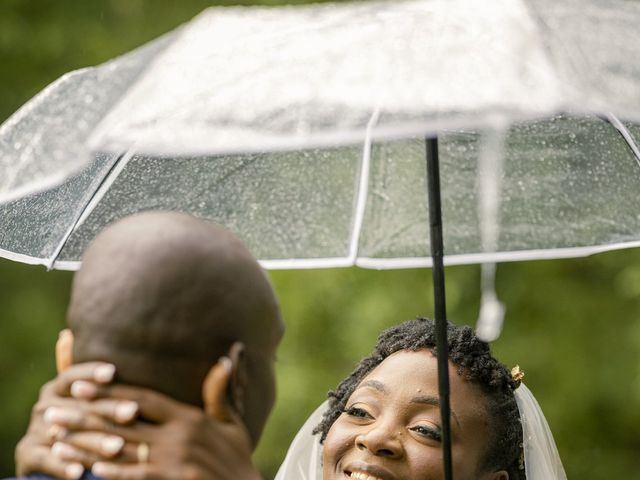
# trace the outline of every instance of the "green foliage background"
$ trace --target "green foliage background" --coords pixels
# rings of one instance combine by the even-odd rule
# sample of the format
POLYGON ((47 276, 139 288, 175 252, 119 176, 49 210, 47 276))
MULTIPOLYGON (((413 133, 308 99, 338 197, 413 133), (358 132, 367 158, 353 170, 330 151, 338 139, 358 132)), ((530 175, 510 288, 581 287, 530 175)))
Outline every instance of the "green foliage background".
MULTIPOLYGON (((542 405, 553 428, 569 478, 602 479, 634 477, 640 466, 640 251, 622 251, 583 259, 503 264, 498 269, 498 292, 508 307, 504 334, 493 348, 507 365, 519 363, 527 373, 526 381, 542 405)), ((381 271, 343 270, 272 272, 272 278, 281 300, 287 331, 278 360, 279 399, 255 458, 266 478, 273 476, 290 440, 307 415, 372 346, 380 329, 419 314, 432 315, 430 270, 381 271)), ((1 0, 0 5, 0 121, 4 119, 38 91, 65 72, 107 60, 172 29, 215 2, 200 0, 94 0, 1 0)), ((13 448, 24 431, 40 385, 54 375, 53 347, 57 332, 62 327, 72 274, 0 260, 0 473, 0 477, 13 474, 13 448)), ((474 323, 478 308, 479 268, 472 266, 447 269, 447 295, 449 318, 458 323, 474 323)))

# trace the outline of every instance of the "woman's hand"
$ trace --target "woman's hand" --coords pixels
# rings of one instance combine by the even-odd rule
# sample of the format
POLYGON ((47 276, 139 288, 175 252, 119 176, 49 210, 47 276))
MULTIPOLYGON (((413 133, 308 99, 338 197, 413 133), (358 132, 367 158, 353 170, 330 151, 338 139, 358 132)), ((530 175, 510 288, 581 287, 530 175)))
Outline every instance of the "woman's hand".
POLYGON ((89 367, 64 374, 46 387, 32 418, 32 428, 18 447, 17 460, 21 473, 39 471, 56 475, 63 478, 76 478, 78 466, 85 466, 106 480, 131 479, 211 479, 260 479, 259 474, 251 462, 251 443, 244 425, 226 400, 226 390, 230 375, 229 360, 224 357, 211 371, 205 382, 206 413, 195 407, 183 404, 153 391, 122 385, 105 385, 106 375, 97 382, 89 367), (55 440, 43 433, 54 428, 55 440), (71 393, 77 400, 56 396, 71 393), (52 443, 56 458, 51 457, 49 447, 52 443), (141 419, 132 423, 136 416, 141 419))
MULTIPOLYGON (((139 421, 128 427, 116 427, 112 432, 126 440, 126 447, 116 461, 101 461, 94 464, 92 470, 95 474, 108 480, 171 479, 260 479, 259 475, 251 463, 251 443, 245 427, 232 412, 225 412, 226 421, 219 421, 206 415, 201 409, 180 403, 159 393, 134 387, 116 385, 116 386, 97 389, 96 395, 100 397, 125 398, 135 401, 140 406, 140 417, 150 422, 139 421)), ((96 439, 90 437, 91 433, 77 432, 69 435, 64 439, 72 446, 91 451, 96 445, 96 439)))
POLYGON ((16 458, 17 474, 21 476, 29 473, 40 472, 66 479, 78 479, 82 474, 84 469, 82 463, 63 460, 50 452, 57 439, 66 434, 61 422, 56 421, 66 415, 70 417, 79 418, 87 425, 104 425, 104 417, 111 418, 112 423, 126 424, 135 418, 138 406, 132 402, 114 401, 90 403, 69 397, 73 383, 77 381, 90 381, 97 385, 103 385, 112 381, 115 373, 115 366, 99 362, 91 362, 70 367, 53 380, 44 385, 41 390, 39 400, 33 408, 28 431, 16 448, 16 458))

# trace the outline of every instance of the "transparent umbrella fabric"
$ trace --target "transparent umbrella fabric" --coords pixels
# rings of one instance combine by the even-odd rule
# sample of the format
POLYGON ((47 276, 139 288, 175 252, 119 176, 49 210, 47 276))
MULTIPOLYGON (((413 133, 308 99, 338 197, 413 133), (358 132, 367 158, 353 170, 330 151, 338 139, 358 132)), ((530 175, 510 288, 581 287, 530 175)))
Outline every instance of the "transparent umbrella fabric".
POLYGON ((501 113, 511 119, 545 116, 557 111, 614 112, 623 117, 638 120, 640 108, 640 57, 637 6, 625 1, 524 1, 500 0, 489 3, 476 0, 403 0, 391 2, 367 2, 256 10, 247 16, 247 9, 209 10, 197 17, 136 82, 93 135, 91 142, 95 147, 122 150, 134 145, 138 151, 166 154, 247 152, 362 142, 368 126, 373 139, 435 133, 443 128, 468 128, 486 124, 487 119, 501 113))
MULTIPOLYGON (((128 161, 118 176, 102 185, 104 195, 94 204, 88 201, 87 186, 94 187, 94 176, 112 167, 112 156, 98 155, 89 169, 56 189, 2 205, 1 238, 6 255, 28 262, 50 264, 57 257, 56 268, 75 268, 85 246, 104 225, 133 212, 148 209, 179 209, 221 223, 238 232, 269 268, 285 268, 359 265, 378 269, 430 265, 423 138, 373 143, 368 176, 361 187, 361 147, 344 147, 297 152, 213 157, 201 156, 161 159, 135 155, 128 161)), ((560 117, 512 126, 505 138, 498 251, 484 252, 477 210, 478 196, 478 156, 483 146, 483 134, 471 131, 448 132, 440 136, 440 148, 446 262, 450 264, 584 255, 605 249, 637 245, 640 238, 640 166, 623 138, 610 124, 596 117, 560 117)))
POLYGON ((545 113, 559 104, 562 94, 559 81, 522 3, 499 0, 492 9, 478 1, 404 1, 396 2, 367 2, 256 10, 248 17, 246 9, 210 10, 196 18, 127 93, 92 137, 94 147, 125 150, 134 144, 138 150, 157 153, 226 153, 251 149, 262 151, 361 142, 371 121, 374 136, 420 134, 444 125, 478 124, 478 117, 498 111, 523 112, 527 115, 545 113), (374 123, 371 117, 376 111, 381 113, 374 123), (462 58, 453 52, 467 50, 462 58))
POLYGON ((136 211, 154 208, 184 210, 235 229, 267 267, 284 268, 358 265, 376 268, 430 265, 424 136, 439 134, 446 262, 457 263, 579 255, 637 244, 640 238, 639 164, 636 141, 640 135, 640 5, 622 0, 550 1, 414 0, 349 3, 277 8, 220 8, 207 10, 187 25, 149 45, 102 66, 70 74, 39 95, 1 127, 2 169, 15 167, 0 199, 0 249, 5 257, 62 268, 74 268, 88 242, 105 224, 136 211), (483 229, 489 220, 478 213, 485 157, 503 166, 493 173, 499 180, 496 243, 488 249, 483 229), (84 160, 86 166, 55 189, 19 198, 39 175, 52 184, 84 160), (52 161, 61 162, 60 170, 35 167, 52 161))
POLYGON ((47 189, 63 182, 67 177, 82 170, 91 161, 92 155, 86 142, 96 126, 157 54, 169 43, 174 33, 158 39, 126 55, 96 67, 70 72, 51 84, 21 108, 0 126, 0 204, 5 202, 47 189))

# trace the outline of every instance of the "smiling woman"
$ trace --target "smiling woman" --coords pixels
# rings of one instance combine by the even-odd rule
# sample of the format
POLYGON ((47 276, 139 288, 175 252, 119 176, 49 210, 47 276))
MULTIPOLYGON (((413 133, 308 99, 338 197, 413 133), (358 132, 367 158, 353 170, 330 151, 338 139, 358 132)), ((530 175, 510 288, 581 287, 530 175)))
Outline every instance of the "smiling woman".
MULTIPOLYGON (((434 480, 443 478, 442 464, 440 414, 439 409, 436 358, 431 351, 422 349, 417 351, 401 350, 391 355, 370 373, 351 395, 343 412, 334 423, 327 434, 324 451, 324 480, 343 479, 345 474, 353 478, 377 478, 388 480, 399 478, 434 480)), ((461 479, 507 479, 505 470, 493 471, 494 466, 486 458, 490 444, 492 422, 490 418, 488 401, 478 385, 465 381, 453 372, 451 378, 453 455, 455 472, 461 479)), ((517 451, 511 448, 514 462, 517 470, 517 451)))
MULTIPOLYGON (((322 457, 322 480, 343 480, 349 478, 363 480, 437 480, 443 478, 443 471, 434 323, 426 319, 416 319, 383 331, 372 354, 361 361, 354 371, 329 394, 328 405, 321 407, 322 419, 313 431, 319 437, 313 447, 303 437, 310 437, 312 420, 305 425, 294 442, 277 479, 288 480, 287 471, 296 471, 291 478, 299 478, 300 466, 310 472, 309 479, 319 478, 318 460, 322 457)), ((477 338, 471 328, 449 324, 448 331, 450 369, 453 473, 458 480, 566 480, 553 439, 540 409, 528 390, 520 383, 522 373, 513 374, 492 356, 488 345, 477 338)))

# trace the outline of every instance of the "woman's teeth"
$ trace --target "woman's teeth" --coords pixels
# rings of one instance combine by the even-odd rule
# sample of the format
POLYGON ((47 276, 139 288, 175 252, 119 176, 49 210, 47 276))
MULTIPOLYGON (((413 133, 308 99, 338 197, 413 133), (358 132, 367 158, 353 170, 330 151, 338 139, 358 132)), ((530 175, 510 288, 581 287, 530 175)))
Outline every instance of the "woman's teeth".
POLYGON ((354 479, 361 480, 383 480, 379 478, 368 474, 367 473, 354 471, 355 472, 351 472, 349 476, 354 479))

